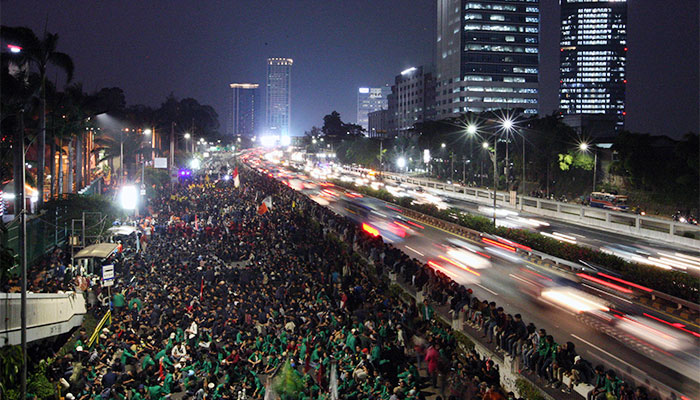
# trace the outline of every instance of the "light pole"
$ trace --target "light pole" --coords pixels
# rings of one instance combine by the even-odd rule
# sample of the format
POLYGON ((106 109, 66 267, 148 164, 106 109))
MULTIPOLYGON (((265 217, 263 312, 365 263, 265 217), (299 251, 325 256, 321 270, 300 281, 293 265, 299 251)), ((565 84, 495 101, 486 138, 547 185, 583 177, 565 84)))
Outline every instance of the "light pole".
POLYGON ((592 152, 594 156, 593 177, 593 183, 592 192, 595 192, 596 188, 597 172, 597 152, 595 149, 589 150, 591 146, 587 143, 584 142, 579 145, 579 149, 584 152, 592 152))
POLYGON ((189 148, 191 144, 190 139, 191 141, 191 135, 190 133, 186 133, 184 134, 184 138, 186 141, 186 150, 189 150, 189 148))
MULTIPOLYGON (((471 162, 473 158, 473 140, 478 131, 477 125, 473 123, 467 124, 466 132, 468 136, 469 150, 469 162, 470 166, 474 164, 471 162)), ((467 185, 466 178, 466 160, 465 162, 463 174, 463 178, 465 186, 467 185)), ((472 175, 470 167, 470 179, 472 175)))

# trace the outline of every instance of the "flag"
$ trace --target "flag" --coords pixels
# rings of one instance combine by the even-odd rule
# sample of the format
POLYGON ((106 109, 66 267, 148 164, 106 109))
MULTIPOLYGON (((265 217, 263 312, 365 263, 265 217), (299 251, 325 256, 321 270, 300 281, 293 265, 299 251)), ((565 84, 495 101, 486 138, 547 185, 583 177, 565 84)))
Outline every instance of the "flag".
POLYGON ((238 188, 240 185, 240 180, 237 166, 234 170, 233 175, 233 179, 235 188, 238 188))
POLYGON ((199 230, 198 225, 198 218, 196 214, 195 216, 195 230, 199 230))
POLYGON ((271 196, 267 196, 262 202, 258 209, 258 215, 262 215, 272 208, 272 200, 271 196))
POLYGON ((200 293, 199 298, 200 296, 200 302, 201 300, 203 295, 204 281, 204 277, 202 274, 200 289, 200 293))

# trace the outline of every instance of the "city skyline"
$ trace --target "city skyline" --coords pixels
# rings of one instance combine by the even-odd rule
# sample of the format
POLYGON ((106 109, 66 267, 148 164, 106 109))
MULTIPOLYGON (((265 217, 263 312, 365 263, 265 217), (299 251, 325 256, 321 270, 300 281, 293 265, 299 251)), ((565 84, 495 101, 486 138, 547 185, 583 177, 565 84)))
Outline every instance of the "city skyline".
MULTIPOLYGON (((45 28, 60 35, 60 50, 73 55, 77 70, 76 78, 89 91, 116 86, 124 88, 129 103, 156 106, 171 92, 180 98, 194 97, 216 108, 224 132, 230 102, 228 82, 265 82, 265 59, 281 54, 295 59, 293 88, 294 96, 293 134, 299 135, 314 125, 321 126, 323 116, 337 109, 346 122, 355 119, 356 99, 352 94, 359 86, 380 86, 405 68, 429 64, 433 58, 437 17, 435 2, 419 2, 407 8, 399 1, 345 3, 333 4, 319 1, 315 7, 296 7, 282 1, 262 1, 254 7, 237 4, 202 3, 195 11, 189 3, 176 1, 166 10, 151 4, 126 3, 117 7, 80 0, 60 5, 48 1, 3 2, 2 24, 13 26, 27 25, 39 33, 45 28), (177 34, 165 34, 174 23, 180 26, 177 34), (207 74, 200 73, 202 59, 207 63, 207 74), (377 8, 376 14, 363 12, 370 6, 377 8), (285 21, 293 20, 300 22, 291 28, 285 21), (221 15, 240 15, 234 21, 221 15)), ((626 128, 633 131, 669 134, 678 137, 689 130, 698 131, 698 5, 696 1, 682 0, 682 7, 656 7, 657 1, 639 0, 628 11, 628 30, 626 128)), ((540 109, 547 114, 557 108, 559 87, 559 39, 560 11, 557 2, 540 2, 540 109)), ((63 77, 59 74, 59 87, 63 86, 63 77)))
POLYGON ((290 58, 268 58, 267 63, 266 106, 266 125, 260 135, 287 136, 293 136, 290 129, 291 115, 291 71, 294 61, 290 58))

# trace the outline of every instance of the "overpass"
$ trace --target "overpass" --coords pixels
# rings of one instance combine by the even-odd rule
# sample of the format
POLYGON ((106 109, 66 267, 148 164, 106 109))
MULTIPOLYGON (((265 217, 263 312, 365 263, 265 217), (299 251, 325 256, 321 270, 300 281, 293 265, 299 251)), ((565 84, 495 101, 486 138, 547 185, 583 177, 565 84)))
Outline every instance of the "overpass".
MULTIPOLYGON (((82 324, 84 316, 87 312, 85 298, 82 293, 69 292, 65 293, 27 293, 27 342, 30 342, 66 333, 82 324)), ((21 293, 0 293, 0 347, 8 345, 21 345, 21 293)))

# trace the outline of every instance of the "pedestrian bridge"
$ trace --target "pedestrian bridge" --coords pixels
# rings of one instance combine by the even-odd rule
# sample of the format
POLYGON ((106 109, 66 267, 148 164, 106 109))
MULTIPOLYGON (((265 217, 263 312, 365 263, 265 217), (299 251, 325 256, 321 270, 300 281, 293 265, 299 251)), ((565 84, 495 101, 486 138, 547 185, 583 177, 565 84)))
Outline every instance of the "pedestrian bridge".
MULTIPOLYGON (((82 324, 83 318, 87 311, 85 298, 82 293, 68 292, 64 293, 27 293, 27 342, 34 341, 66 333, 82 324)), ((8 345, 21 345, 21 293, 0 293, 0 347, 8 345)))

